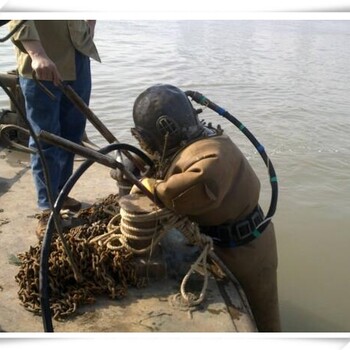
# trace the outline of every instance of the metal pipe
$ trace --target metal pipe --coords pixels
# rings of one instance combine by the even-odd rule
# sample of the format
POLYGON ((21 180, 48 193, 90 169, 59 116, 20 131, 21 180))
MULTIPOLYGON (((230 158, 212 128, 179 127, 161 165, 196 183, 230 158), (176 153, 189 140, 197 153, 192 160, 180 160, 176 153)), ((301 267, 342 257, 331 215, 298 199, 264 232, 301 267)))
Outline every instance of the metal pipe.
MULTIPOLYGON (((86 104, 83 100, 71 87, 71 86, 60 83, 58 86, 65 95, 86 117, 92 124, 101 134, 109 143, 120 143, 117 139, 99 119, 93 112, 86 104)), ((131 160, 136 167, 142 172, 145 172, 146 168, 144 166, 139 160, 135 158, 127 151, 123 150, 123 154, 130 160, 131 160)))
POLYGON ((114 143, 119 141, 116 138, 108 129, 85 103, 82 99, 71 87, 71 86, 60 83, 62 84, 57 85, 70 101, 74 103, 77 108, 81 111, 92 124, 101 134, 109 143, 114 143))
MULTIPOLYGON (((87 105, 83 99, 74 91, 71 86, 64 84, 61 81, 58 85, 58 87, 62 92, 80 111, 91 123, 110 144, 119 143, 117 139, 109 130, 99 119, 87 105)), ((144 164, 134 157, 127 151, 123 150, 122 152, 143 174, 146 170, 144 164)), ((53 99, 55 99, 55 97, 36 77, 35 71, 33 71, 33 78, 44 92, 53 99)))
POLYGON ((118 168, 132 184, 136 186, 150 199, 155 202, 159 207, 163 207, 163 204, 139 181, 137 177, 132 174, 123 164, 124 163, 119 162, 112 157, 107 155, 104 155, 94 150, 85 147, 43 130, 39 134, 39 139, 64 149, 67 151, 74 153, 86 158, 94 161, 101 164, 113 169, 118 168))
POLYGON ((11 89, 15 89, 18 82, 18 76, 15 74, 8 73, 6 74, 0 73, 0 80, 3 84, 11 89))

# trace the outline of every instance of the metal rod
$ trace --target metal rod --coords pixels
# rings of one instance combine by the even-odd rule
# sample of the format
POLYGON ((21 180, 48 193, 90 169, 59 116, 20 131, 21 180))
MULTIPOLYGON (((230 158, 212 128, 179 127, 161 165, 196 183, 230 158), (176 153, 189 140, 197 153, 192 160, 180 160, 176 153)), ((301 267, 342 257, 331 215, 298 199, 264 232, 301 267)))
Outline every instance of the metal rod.
MULTIPOLYGON (((110 144, 115 143, 120 143, 117 139, 92 111, 87 105, 81 97, 68 85, 64 84, 61 81, 58 85, 58 87, 62 92, 80 111, 91 123, 110 144)), ((139 159, 134 157, 128 151, 124 150, 120 151, 143 173, 147 172, 143 163, 139 159)), ((35 71, 33 71, 32 77, 40 87, 50 98, 55 99, 54 94, 45 87, 36 77, 35 71)))
POLYGON ((75 104, 78 109, 83 113, 92 124, 101 134, 109 143, 119 142, 116 138, 108 129, 85 103, 82 99, 69 85, 65 85, 61 83, 58 86, 68 99, 75 104))
POLYGON ((39 134, 39 139, 64 149, 67 151, 74 153, 86 158, 94 161, 101 164, 113 169, 117 168, 122 171, 125 176, 129 181, 140 189, 142 193, 143 193, 160 207, 163 207, 163 205, 129 170, 120 162, 116 161, 112 156, 104 155, 94 150, 85 147, 43 130, 39 134))
POLYGON ((6 74, 0 73, 0 79, 3 83, 6 86, 12 89, 16 88, 16 85, 18 81, 18 76, 14 74, 8 73, 6 74))
MULTIPOLYGON (((116 143, 114 142, 120 143, 117 139, 99 119, 87 105, 84 101, 69 85, 65 85, 61 83, 58 86, 65 95, 86 117, 92 124, 101 134, 109 143, 116 143)), ((135 166, 142 172, 145 172, 146 169, 143 164, 139 160, 134 157, 127 151, 121 151, 128 159, 132 161, 135 166)))

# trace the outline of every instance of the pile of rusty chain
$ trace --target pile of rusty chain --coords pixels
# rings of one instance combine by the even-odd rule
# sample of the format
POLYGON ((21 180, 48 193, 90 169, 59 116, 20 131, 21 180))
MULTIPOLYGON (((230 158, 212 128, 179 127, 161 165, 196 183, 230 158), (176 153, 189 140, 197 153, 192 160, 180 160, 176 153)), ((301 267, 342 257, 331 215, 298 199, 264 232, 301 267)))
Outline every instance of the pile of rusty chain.
MULTIPOLYGON (((49 260, 49 287, 51 312, 54 320, 63 320, 75 313, 79 306, 94 303, 96 295, 107 295, 113 299, 123 298, 127 293, 127 288, 131 286, 139 288, 145 285, 144 279, 137 276, 133 260, 133 254, 125 249, 117 250, 110 250, 105 245, 101 245, 97 242, 89 243, 91 239, 106 232, 108 223, 115 214, 119 213, 118 195, 111 195, 87 209, 81 210, 77 216, 82 222, 79 226, 68 229, 64 233, 75 262, 79 269, 83 278, 81 283, 76 282, 62 243, 57 234, 53 235, 49 260)), ((18 257, 21 263, 19 271, 15 278, 20 288, 18 294, 21 302, 25 309, 39 315, 41 314, 39 286, 40 256, 41 243, 34 247, 30 247, 29 251, 19 254, 18 257)))

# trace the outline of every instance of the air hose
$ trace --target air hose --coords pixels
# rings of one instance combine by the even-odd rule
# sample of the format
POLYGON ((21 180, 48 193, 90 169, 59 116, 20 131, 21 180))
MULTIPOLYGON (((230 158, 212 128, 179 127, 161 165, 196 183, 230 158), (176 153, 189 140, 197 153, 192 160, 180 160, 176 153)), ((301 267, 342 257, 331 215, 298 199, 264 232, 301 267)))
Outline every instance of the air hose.
MULTIPOLYGON (((13 29, 12 31, 8 33, 5 37, 1 38, 0 37, 0 42, 4 42, 6 41, 14 35, 24 24, 27 20, 21 20, 13 29)), ((9 20, 1 20, 0 23, 0 27, 11 21, 9 20)))
MULTIPOLYGON (((62 208, 64 202, 73 186, 81 176, 95 161, 90 160, 86 160, 78 169, 75 173, 73 173, 61 191, 54 204, 47 166, 43 151, 38 138, 34 131, 25 114, 12 92, 0 81, 0 86, 5 92, 13 103, 29 131, 30 135, 33 139, 42 164, 50 206, 52 210, 43 239, 40 260, 39 286, 43 323, 45 332, 53 332, 53 327, 50 309, 48 283, 49 264, 48 261, 50 253, 50 249, 52 233, 54 226, 64 242, 61 230, 59 218, 58 214, 62 208)), ((105 154, 115 150, 128 151, 132 152, 139 156, 147 165, 152 166, 153 162, 147 155, 137 148, 127 144, 113 143, 101 149, 97 152, 105 154)), ((26 20, 21 20, 10 33, 3 38, 0 38, 0 42, 4 42, 10 38, 17 31, 22 27, 26 20)), ((85 106, 78 105, 80 110, 84 107, 82 113, 88 116, 93 113, 85 106)), ((76 103, 80 101, 79 97, 74 94, 73 96, 76 103)), ((7 24, 9 20, 0 21, 0 26, 7 24)), ((94 116, 92 121, 96 123, 100 121, 94 116)), ((98 131, 104 126, 100 123, 98 123, 98 131)), ((114 137, 112 142, 119 142, 114 137)), ((75 91, 69 91, 72 95, 75 91)), ((102 131, 108 131, 104 127, 102 131)))
MULTIPOLYGON (((40 158, 42 162, 45 179, 50 205, 52 210, 43 240, 40 261, 40 267, 39 284, 44 332, 53 332, 52 320, 50 310, 48 284, 48 260, 50 252, 50 246, 52 234, 52 230, 55 228, 61 234, 61 230, 58 212, 59 213, 66 198, 70 190, 83 173, 94 163, 90 160, 85 161, 70 178, 59 194, 55 203, 54 204, 52 193, 46 162, 39 140, 21 107, 9 89, 0 81, 0 86, 5 92, 16 107, 36 145, 40 158)), ((102 154, 106 154, 112 151, 121 150, 132 151, 142 159, 149 165, 152 166, 152 161, 140 150, 130 145, 118 143, 114 143, 107 146, 98 151, 102 154)))
MULTIPOLYGON (((41 145, 37 136, 35 133, 33 128, 26 116, 25 113, 13 94, 0 80, 0 86, 8 96, 11 101, 14 105, 28 130, 30 135, 33 139, 42 165, 44 176, 47 193, 50 207, 52 210, 51 218, 52 218, 56 228, 57 232, 62 235, 59 218, 58 212, 54 209, 54 202, 51 185, 49 180, 49 176, 47 164, 41 145)), ((4 39, 3 37, 0 41, 3 42, 9 39, 26 21, 22 20, 4 39)))
POLYGON ((247 137, 257 150, 264 162, 267 168, 270 180, 271 188, 271 196, 270 205, 267 213, 262 223, 258 226, 258 230, 257 234, 261 233, 267 227, 276 211, 278 195, 278 186, 277 177, 273 165, 266 152, 264 147, 255 137, 248 129, 245 125, 240 122, 237 118, 232 115, 227 111, 214 103, 200 93, 195 91, 185 91, 186 95, 192 98, 196 102, 201 105, 205 106, 211 109, 220 115, 228 120, 233 124, 247 137))
MULTIPOLYGON (((42 164, 45 181, 48 197, 50 208, 53 208, 53 204, 54 202, 53 198, 51 185, 49 180, 49 176, 47 164, 42 148, 37 136, 34 131, 30 123, 26 117, 25 113, 13 94, 0 80, 0 86, 8 96, 14 105, 29 131, 30 135, 33 139, 42 164)), ((54 213, 56 227, 59 232, 60 230, 58 223, 58 217, 57 213, 53 209, 53 215, 54 213)))
MULTIPOLYGON (((49 297, 49 264, 50 248, 54 226, 53 225, 53 218, 51 213, 48 222, 42 243, 40 262, 39 289, 41 300, 42 319, 45 332, 53 332, 52 318, 51 315, 49 297)), ((72 188, 78 180, 95 161, 88 159, 82 163, 78 169, 73 173, 64 186, 58 196, 54 206, 55 211, 59 213, 62 208, 63 204, 72 188)), ((106 146, 97 151, 102 154, 108 154, 108 153, 116 150, 133 152, 143 160, 147 165, 152 166, 153 164, 152 160, 140 150, 132 145, 120 143, 115 143, 106 146)))

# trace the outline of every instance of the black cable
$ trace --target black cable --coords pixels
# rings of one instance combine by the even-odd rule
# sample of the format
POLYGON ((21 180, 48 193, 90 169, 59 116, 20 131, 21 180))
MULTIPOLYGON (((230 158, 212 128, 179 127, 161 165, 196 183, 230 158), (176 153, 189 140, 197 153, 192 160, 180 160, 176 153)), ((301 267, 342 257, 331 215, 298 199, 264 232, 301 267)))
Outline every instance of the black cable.
POLYGON ((42 148, 39 141, 37 136, 34 131, 30 123, 26 117, 25 113, 13 94, 0 80, 0 86, 6 93, 17 110, 19 114, 26 126, 29 131, 30 135, 33 139, 37 148, 42 165, 46 184, 49 202, 51 209, 53 208, 53 204, 54 202, 53 198, 51 185, 49 179, 48 169, 45 157, 43 153, 42 148))
POLYGON ((270 206, 263 222, 259 227, 259 231, 261 232, 267 227, 271 220, 276 210, 278 197, 278 186, 276 173, 272 163, 267 154, 263 146, 248 129, 245 125, 241 123, 238 119, 222 108, 211 101, 199 92, 193 91, 186 91, 185 94, 190 97, 196 102, 211 109, 228 120, 236 126, 251 142, 255 147, 259 153, 263 160, 268 170, 270 178, 271 190, 272 188, 270 206))
MULTIPOLYGON (((39 140, 20 105, 10 90, 0 81, 0 86, 8 96, 14 105, 29 131, 30 136, 32 137, 37 148, 43 169, 51 212, 42 244, 40 263, 39 282, 39 286, 42 314, 44 328, 45 332, 53 332, 53 328, 49 302, 48 277, 49 270, 48 261, 50 253, 50 248, 53 226, 62 235, 58 214, 69 192, 73 186, 80 177, 94 162, 90 160, 85 161, 81 166, 69 179, 61 191, 57 199, 55 205, 53 200, 51 184, 50 184, 47 164, 39 140)), ((98 152, 107 153, 114 150, 127 150, 136 154, 149 165, 152 166, 153 162, 147 155, 137 148, 130 145, 118 143, 109 145, 98 152)), ((0 39, 0 43, 8 40, 27 20, 23 20, 5 37, 0 39)), ((1 21, 1 25, 5 24, 9 21, 1 21)))
POLYGON ((44 174, 46 188, 48 196, 50 206, 51 210, 51 216, 53 218, 57 232, 61 232, 61 229, 58 215, 58 211, 55 210, 52 192, 52 188, 49 179, 48 169, 46 160, 44 155, 39 141, 31 125, 27 119, 25 114, 22 109, 22 108, 17 101, 15 97, 7 87, 0 81, 0 85, 5 92, 13 103, 24 122, 29 131, 29 132, 35 143, 38 151, 44 174))
MULTIPOLYGON (((22 118, 28 130, 36 145, 42 165, 43 169, 51 212, 50 218, 46 230, 42 245, 41 256, 39 281, 39 285, 41 302, 42 314, 45 332, 53 332, 52 320, 51 317, 48 292, 48 260, 50 251, 49 250, 53 227, 55 227, 57 231, 61 233, 60 223, 58 214, 60 211, 69 191, 80 176, 80 172, 84 172, 89 167, 94 163, 91 161, 87 161, 80 167, 81 171, 73 174, 61 191, 54 205, 51 186, 48 173, 46 160, 37 136, 34 131, 25 114, 12 92, 0 81, 0 86, 5 92, 13 103, 19 114, 22 118), (87 168, 85 170, 83 165, 87 168)), ((106 152, 102 148, 101 153, 105 152, 107 153, 113 150, 123 149, 131 151, 135 153, 149 165, 153 165, 153 161, 140 150, 130 145, 124 144, 112 144, 106 147, 106 152)))
MULTIPOLYGON (((6 41, 20 29, 27 20, 22 20, 5 36, 6 37, 0 38, 0 42, 4 42, 6 41)), ((1 26, 10 21, 8 20, 6 21, 1 21, 0 26, 1 26)))
MULTIPOLYGON (((50 249, 53 232, 52 215, 50 215, 44 236, 42 244, 40 263, 39 286, 39 291, 41 298, 41 306, 43 323, 45 332, 53 332, 52 320, 50 307, 49 294, 49 282, 48 278, 49 272, 49 264, 48 262, 50 253, 50 249)), ((59 213, 63 204, 72 188, 78 180, 84 173, 95 161, 88 159, 82 163, 78 169, 72 174, 62 189, 56 200, 54 207, 59 213)), ((120 143, 115 143, 106 146, 97 151, 102 154, 106 154, 112 151, 119 150, 123 151, 124 150, 129 151, 134 153, 144 160, 148 165, 152 166, 153 164, 152 160, 144 153, 140 150, 132 145, 120 143)))

